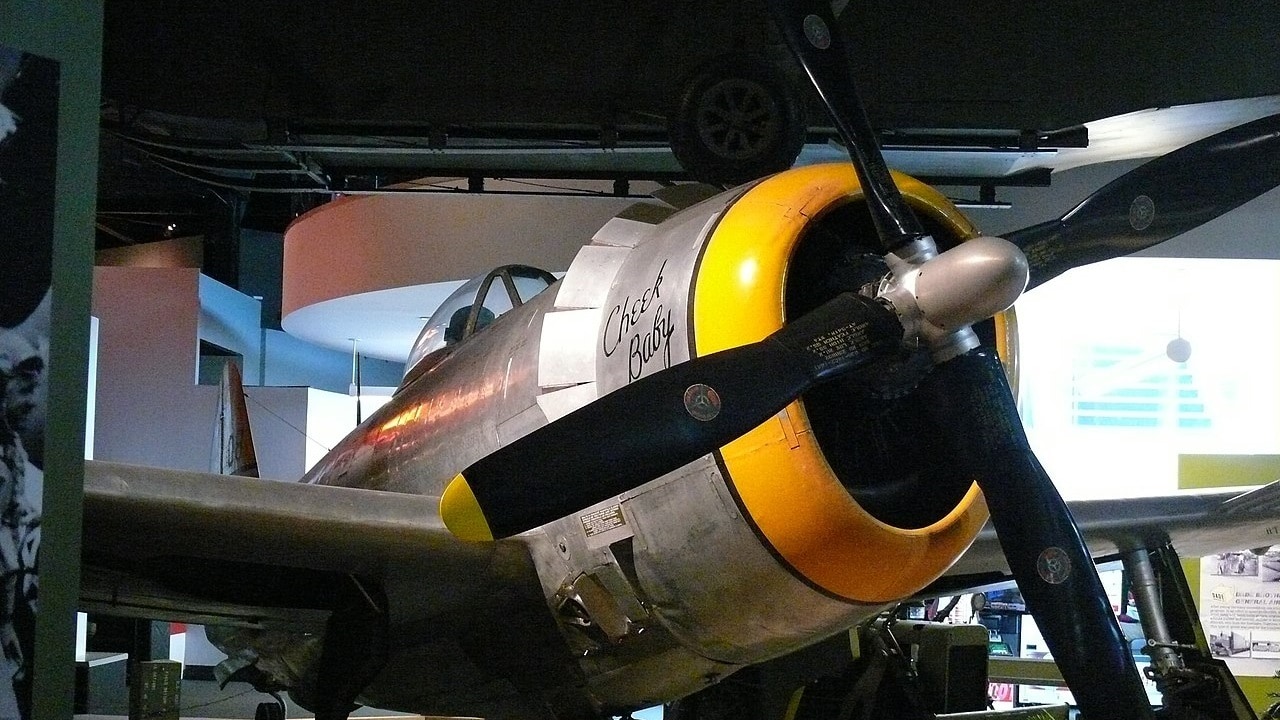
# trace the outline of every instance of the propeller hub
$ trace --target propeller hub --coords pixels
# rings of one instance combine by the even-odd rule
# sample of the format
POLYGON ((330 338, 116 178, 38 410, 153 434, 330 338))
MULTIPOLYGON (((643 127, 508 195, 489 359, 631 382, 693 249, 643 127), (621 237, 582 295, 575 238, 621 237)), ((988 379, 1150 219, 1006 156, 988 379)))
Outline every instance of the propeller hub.
POLYGON ((938 253, 936 242, 931 235, 925 235, 916 238, 910 242, 899 247, 885 256, 886 261, 894 272, 902 274, 911 270, 936 257, 938 253))
POLYGON ((935 362, 942 362, 978 346, 978 339, 969 327, 1010 307, 1026 287, 1029 275, 1027 258, 1016 246, 999 237, 976 237, 934 257, 926 253, 915 255, 926 259, 916 262, 898 257, 891 262, 892 272, 882 283, 876 295, 893 305, 906 331, 907 340, 923 341, 929 349, 935 362))

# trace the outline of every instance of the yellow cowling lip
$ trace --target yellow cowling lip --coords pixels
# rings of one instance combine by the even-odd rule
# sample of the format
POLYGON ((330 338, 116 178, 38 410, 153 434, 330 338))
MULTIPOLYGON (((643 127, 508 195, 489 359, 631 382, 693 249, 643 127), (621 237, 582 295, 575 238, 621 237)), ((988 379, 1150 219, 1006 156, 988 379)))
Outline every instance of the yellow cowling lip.
MULTIPOLYGON (((734 494, 763 541, 794 573, 824 593, 855 602, 884 603, 913 594, 940 576, 969 546, 987 519, 986 504, 975 484, 947 516, 923 529, 900 529, 881 523, 857 505, 828 465, 808 425, 802 402, 797 401, 773 418, 721 448, 719 454, 734 494)), ((805 227, 828 208, 863 196, 857 178, 849 165, 819 165, 792 170, 762 181, 727 209, 706 245, 693 288, 691 344, 697 357, 762 339, 783 325, 783 299, 788 261, 805 227)), ((967 239, 978 234, 966 218, 938 192, 910 177, 895 173, 894 180, 914 210, 942 221, 956 236, 967 239)), ((1007 345, 1012 335, 997 321, 1001 343, 1007 345)))

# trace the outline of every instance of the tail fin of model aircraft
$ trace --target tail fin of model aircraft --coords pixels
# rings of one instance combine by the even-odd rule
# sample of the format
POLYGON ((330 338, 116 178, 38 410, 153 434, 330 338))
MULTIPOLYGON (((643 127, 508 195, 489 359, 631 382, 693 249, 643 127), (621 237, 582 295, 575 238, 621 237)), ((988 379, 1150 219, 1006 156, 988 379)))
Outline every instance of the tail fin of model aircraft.
POLYGON ((217 455, 213 458, 211 470, 216 473, 259 478, 259 468, 250 427, 241 374, 237 365, 229 362, 224 366, 220 388, 217 425, 215 429, 215 444, 217 455))

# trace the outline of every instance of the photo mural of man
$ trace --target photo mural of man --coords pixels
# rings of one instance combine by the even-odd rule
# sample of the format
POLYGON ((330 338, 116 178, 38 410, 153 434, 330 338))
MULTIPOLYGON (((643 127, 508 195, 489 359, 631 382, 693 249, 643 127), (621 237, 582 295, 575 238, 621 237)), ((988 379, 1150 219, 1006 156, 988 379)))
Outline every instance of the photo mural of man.
POLYGON ((50 328, 51 272, 57 134, 58 66, 55 62, 0 45, 0 665, 0 718, 28 718, 31 714, 31 688, 35 614, 38 606, 38 556, 43 487, 44 435, 47 404, 47 369, 50 328))

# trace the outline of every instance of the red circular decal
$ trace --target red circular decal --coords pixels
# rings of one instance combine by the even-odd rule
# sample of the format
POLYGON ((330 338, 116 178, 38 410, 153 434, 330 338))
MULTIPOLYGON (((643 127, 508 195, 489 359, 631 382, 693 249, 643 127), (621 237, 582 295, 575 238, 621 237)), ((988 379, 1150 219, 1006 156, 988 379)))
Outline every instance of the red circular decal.
POLYGON ((719 415, 721 408, 721 400, 717 392, 709 386, 700 383, 690 386, 685 392, 683 398, 685 408, 690 415, 697 420, 704 422, 712 420, 719 415))

